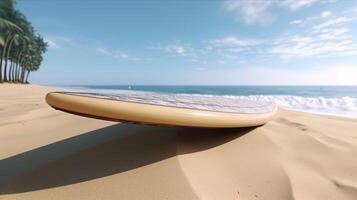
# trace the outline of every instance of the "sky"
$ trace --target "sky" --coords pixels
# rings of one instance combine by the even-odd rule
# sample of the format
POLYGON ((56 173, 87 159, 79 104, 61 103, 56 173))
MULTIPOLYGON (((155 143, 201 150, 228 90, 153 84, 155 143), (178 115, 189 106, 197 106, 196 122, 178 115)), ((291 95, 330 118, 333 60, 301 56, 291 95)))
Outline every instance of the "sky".
POLYGON ((49 46, 39 71, 30 75, 30 81, 38 84, 59 85, 107 84, 130 85, 357 85, 357 1, 353 0, 197 0, 149 0, 145 1, 129 0, 17 0, 17 6, 27 17, 39 33, 43 35, 49 46))

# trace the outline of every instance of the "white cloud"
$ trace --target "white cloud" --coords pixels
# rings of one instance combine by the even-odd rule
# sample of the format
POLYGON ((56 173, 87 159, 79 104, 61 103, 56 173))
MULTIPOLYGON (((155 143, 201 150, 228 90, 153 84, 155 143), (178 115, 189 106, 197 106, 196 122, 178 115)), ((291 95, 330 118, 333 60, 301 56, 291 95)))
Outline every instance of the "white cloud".
POLYGON ((305 46, 313 42, 313 39, 310 37, 302 37, 296 36, 292 38, 292 42, 295 42, 296 44, 296 46, 301 47, 305 46))
POLYGON ((274 17, 275 18, 273 13, 271 10, 274 8, 287 8, 293 11, 308 7, 319 1, 317 0, 279 0, 281 1, 273 0, 226 0, 223 5, 226 10, 230 12, 234 12, 238 19, 242 19, 246 24, 265 24, 273 21, 274 17))
POLYGON ((236 60, 240 57, 237 55, 223 54, 224 57, 229 59, 236 60))
POLYGON ((55 49, 59 49, 68 46, 74 46, 73 40, 70 38, 59 36, 46 36, 45 38, 44 36, 44 41, 48 43, 49 48, 55 49))
POLYGON ((331 11, 325 11, 321 13, 321 17, 325 18, 330 16, 332 13, 331 11))
MULTIPOLYGON (((349 30, 346 28, 341 28, 337 29, 328 29, 327 31, 323 31, 326 33, 320 35, 320 38, 328 40, 336 39, 338 39, 336 38, 341 39, 341 35, 348 32, 349 30)), ((342 37, 345 38, 346 38, 346 36, 342 37)))
POLYGON ((346 23, 352 21, 352 20, 353 19, 344 17, 340 17, 338 18, 332 19, 321 24, 314 26, 313 28, 317 30, 329 27, 333 25, 338 25, 346 23))
POLYGON ((230 48, 229 51, 233 53, 237 53, 245 51, 244 50, 244 48, 230 48))
POLYGON ((59 46, 55 41, 48 38, 44 38, 44 41, 48 44, 49 48, 57 49, 60 48, 59 46))
POLYGON ((290 21, 289 24, 293 25, 296 24, 300 24, 304 21, 302 20, 292 20, 294 21, 290 21))
POLYGON ((190 61, 194 63, 200 63, 204 62, 200 59, 200 55, 204 54, 203 50, 197 50, 193 48, 192 47, 190 44, 185 44, 180 41, 177 41, 172 44, 162 45, 163 44, 158 44, 147 46, 148 49, 158 50, 159 51, 164 52, 174 57, 183 57, 190 61))
POLYGON ((165 51, 169 53, 171 53, 182 56, 186 56, 191 50, 191 48, 183 46, 184 45, 180 45, 174 44, 176 45, 169 45, 165 47, 165 51))
MULTIPOLYGON (((277 44, 277 45, 272 47, 267 53, 276 54, 285 59, 292 58, 319 56, 319 57, 334 56, 338 56, 357 55, 357 45, 354 41, 345 39, 341 40, 343 37, 339 38, 339 40, 329 41, 324 38, 299 37, 293 37, 290 41, 288 40, 284 43, 277 44)), ((341 35, 344 30, 340 30, 335 32, 341 35)))
POLYGON ((316 0, 285 0, 281 1, 280 5, 283 6, 287 7, 292 10, 297 10, 302 8, 311 6, 314 3, 318 1, 316 0))
POLYGON ((320 3, 323 4, 328 4, 335 3, 339 0, 320 0, 320 3))
MULTIPOLYGON (((248 54, 252 54, 259 53, 254 50, 254 49, 259 47, 263 44, 263 40, 247 39, 243 39, 233 36, 229 36, 221 38, 215 39, 208 41, 209 45, 207 49, 214 55, 220 57, 222 61, 226 59, 238 61, 245 55, 248 54)), ((223 61, 218 63, 223 64, 223 61)))
POLYGON ((95 49, 95 51, 101 54, 109 56, 113 58, 120 59, 139 60, 138 58, 132 56, 127 54, 127 53, 120 51, 111 51, 101 48, 100 49, 99 47, 95 49))
POLYGON ((174 56, 182 57, 186 57, 190 59, 190 61, 195 63, 200 62, 198 54, 200 52, 194 51, 196 50, 192 48, 190 44, 182 44, 177 42, 176 44, 173 44, 165 46, 162 48, 164 51, 174 56))
POLYGON ((301 25, 307 25, 305 24, 311 22, 315 20, 319 20, 330 17, 332 14, 332 12, 330 11, 325 11, 323 12, 319 15, 312 16, 306 17, 302 19, 294 20, 289 22, 289 24, 294 25, 298 24, 301 25))
POLYGON ((227 11, 234 12, 239 18, 243 18, 244 22, 248 24, 264 23, 268 22, 272 20, 272 18, 269 12, 268 11, 271 6, 272 6, 273 2, 272 0, 257 1, 255 0, 228 0, 224 2, 224 6, 227 11))
MULTIPOLYGON (((344 17, 339 17, 325 22, 321 24, 312 27, 310 31, 305 31, 303 36, 298 36, 286 35, 271 43, 272 47, 267 49, 267 54, 279 55, 283 59, 294 58, 313 57, 316 56, 321 57, 325 57, 348 56, 357 55, 357 43, 352 35, 347 35, 349 29, 344 27, 338 28, 329 28, 335 25, 341 25, 348 22, 352 20, 352 19, 344 17)), ((324 17, 321 15, 320 19, 324 17)))
POLYGON ((229 36, 227 37, 221 38, 209 41, 212 46, 219 47, 242 47, 253 46, 257 45, 261 43, 261 41, 252 39, 241 39, 234 36, 229 36))

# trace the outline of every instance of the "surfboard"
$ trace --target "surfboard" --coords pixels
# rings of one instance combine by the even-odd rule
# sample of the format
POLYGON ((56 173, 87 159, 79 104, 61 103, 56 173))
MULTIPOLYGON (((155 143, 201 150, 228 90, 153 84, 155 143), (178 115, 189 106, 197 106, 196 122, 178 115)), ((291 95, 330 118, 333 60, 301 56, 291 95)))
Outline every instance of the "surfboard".
POLYGON ((226 128, 249 127, 257 126, 265 124, 273 118, 277 112, 277 107, 273 102, 261 101, 254 101, 245 99, 229 98, 215 98, 206 96, 192 95, 171 95, 144 93, 103 94, 99 93, 63 92, 52 92, 47 94, 46 99, 47 103, 55 109, 74 114, 87 117, 112 121, 158 125, 211 128, 226 128))

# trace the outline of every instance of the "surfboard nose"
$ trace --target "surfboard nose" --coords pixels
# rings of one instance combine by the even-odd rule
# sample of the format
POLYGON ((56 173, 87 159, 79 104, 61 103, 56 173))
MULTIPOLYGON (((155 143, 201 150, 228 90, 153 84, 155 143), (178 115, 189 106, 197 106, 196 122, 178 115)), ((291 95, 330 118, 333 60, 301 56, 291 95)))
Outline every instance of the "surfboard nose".
POLYGON ((51 93, 47 93, 45 97, 45 100, 47 104, 53 107, 52 105, 52 101, 53 95, 54 92, 49 92, 51 93))

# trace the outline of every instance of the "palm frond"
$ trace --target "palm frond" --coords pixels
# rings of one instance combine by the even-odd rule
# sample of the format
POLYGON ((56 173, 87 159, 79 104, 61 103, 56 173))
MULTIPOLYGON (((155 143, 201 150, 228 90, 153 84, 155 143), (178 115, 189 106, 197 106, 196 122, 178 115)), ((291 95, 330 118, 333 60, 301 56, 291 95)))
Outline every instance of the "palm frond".
POLYGON ((3 47, 5 42, 2 36, 0 34, 0 46, 3 47))
POLYGON ((0 18, 0 28, 7 28, 15 30, 20 32, 24 32, 23 31, 19 26, 12 22, 6 19, 2 18, 0 18))

